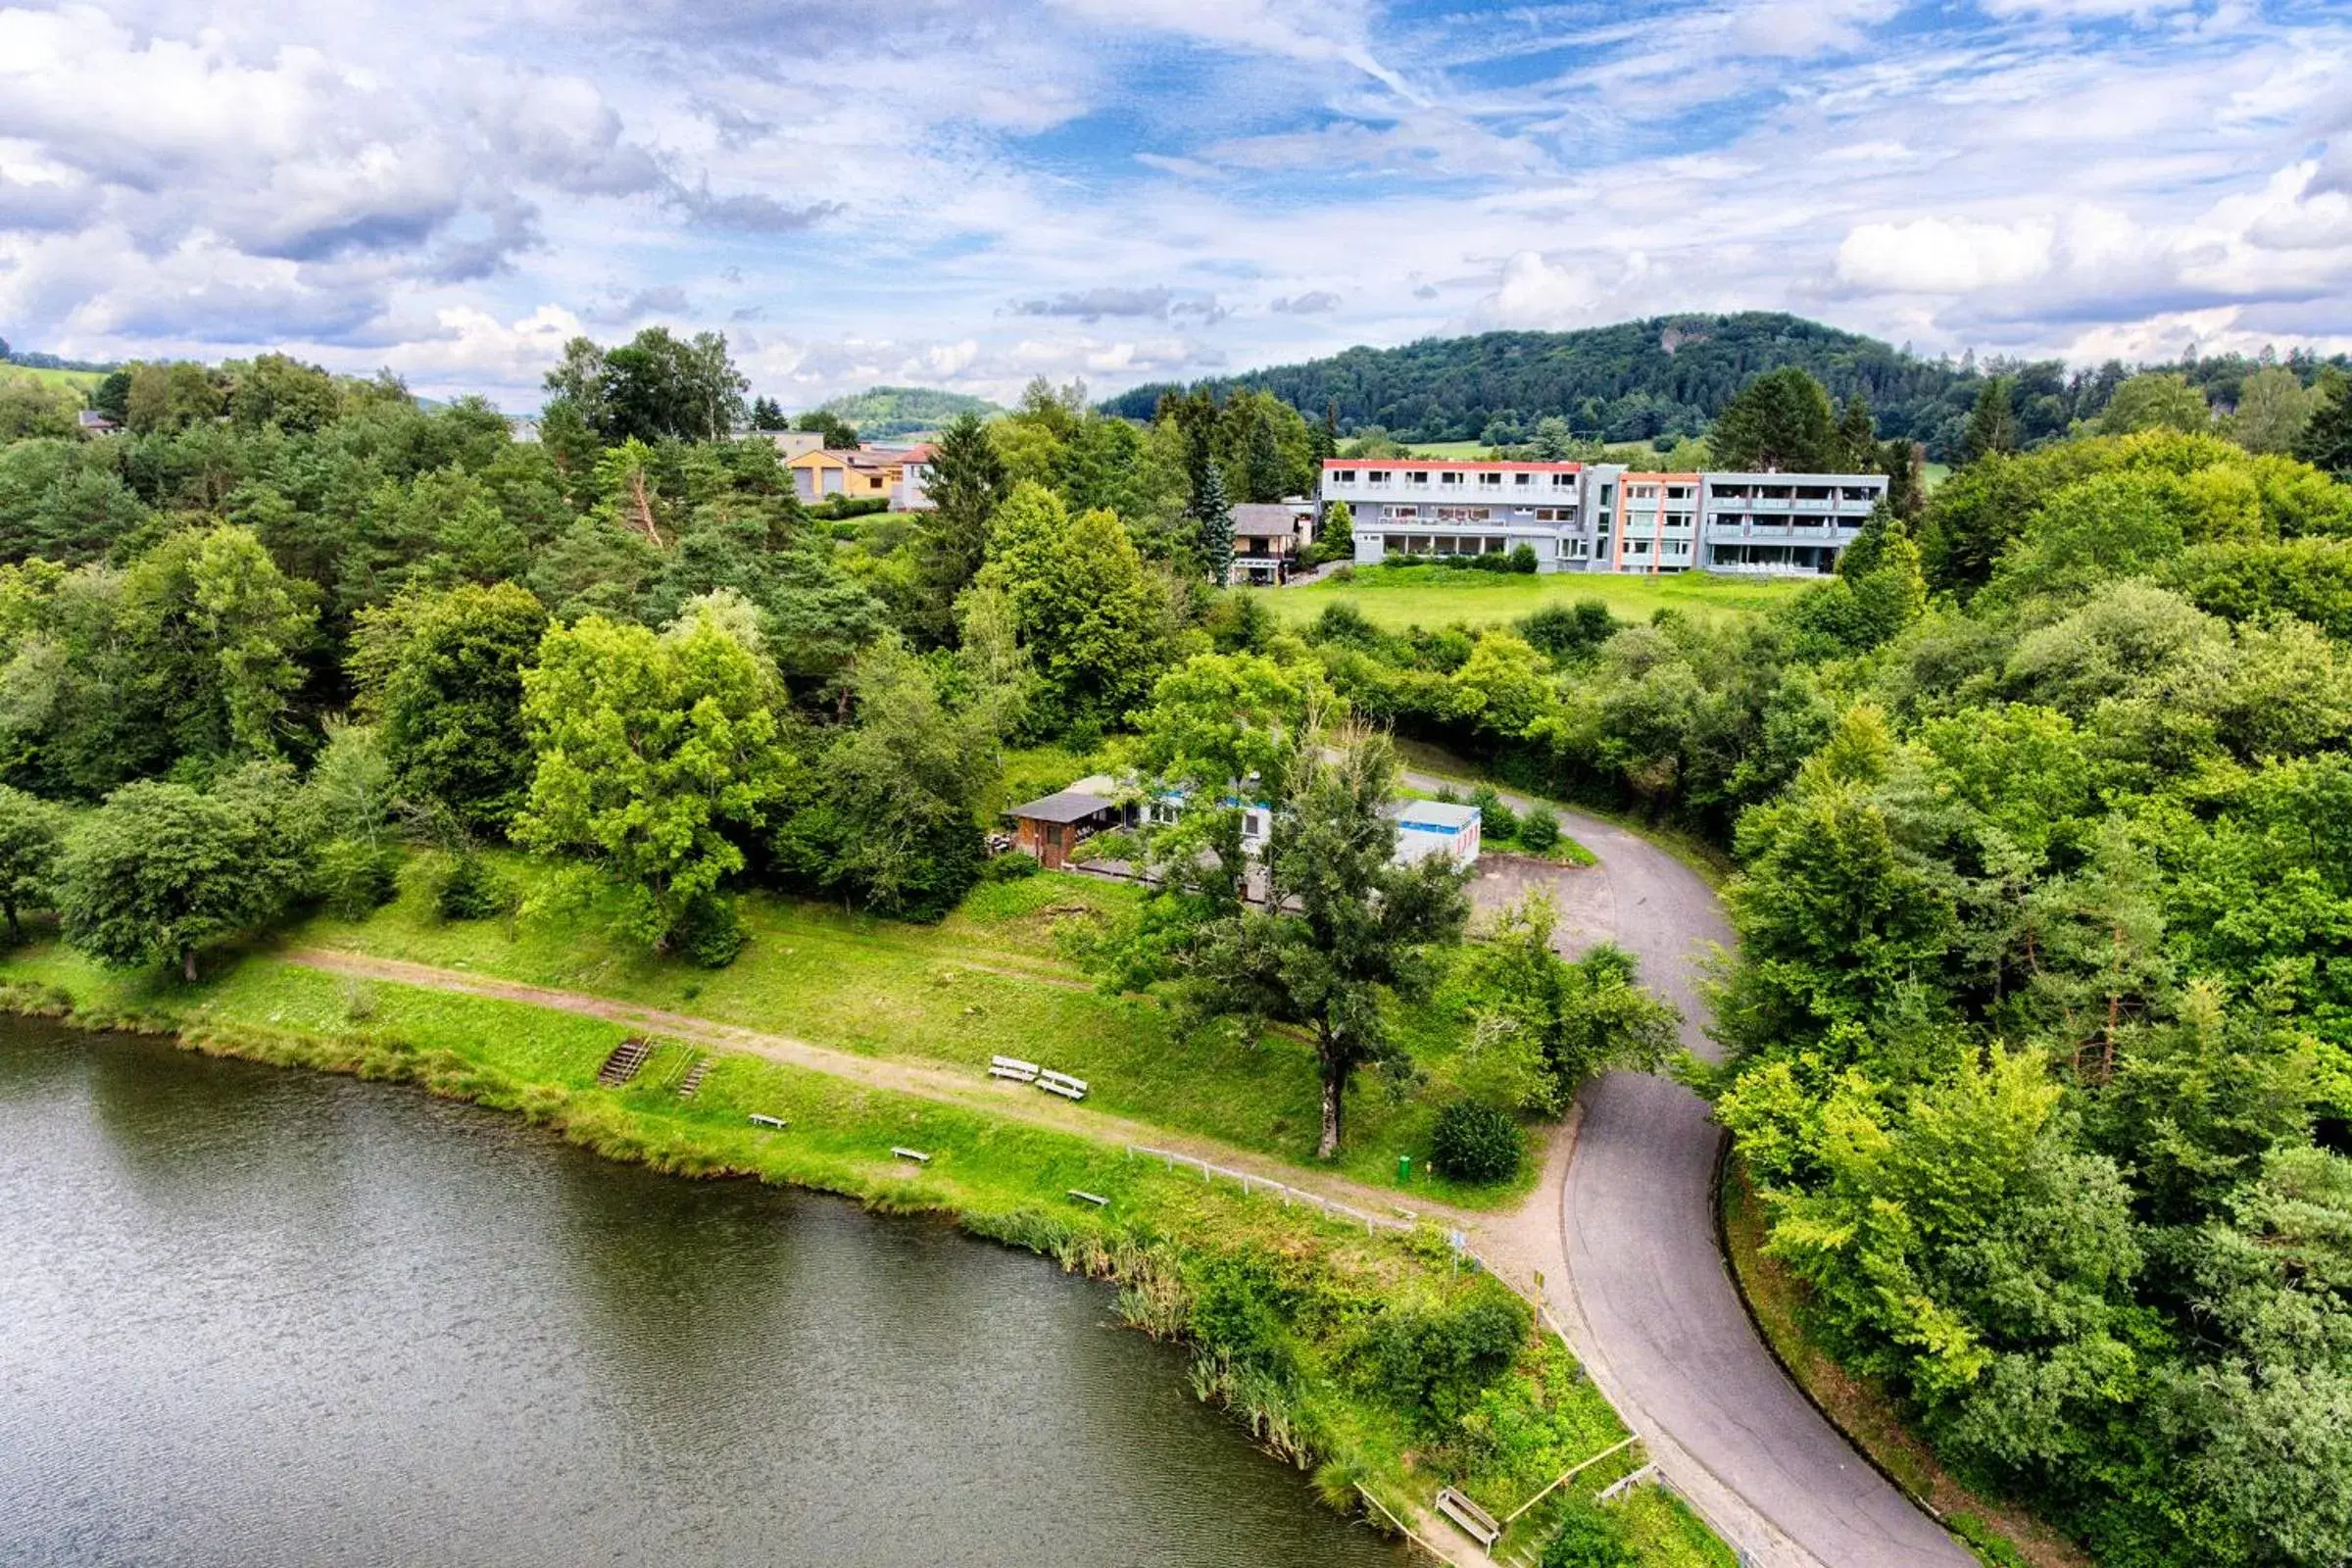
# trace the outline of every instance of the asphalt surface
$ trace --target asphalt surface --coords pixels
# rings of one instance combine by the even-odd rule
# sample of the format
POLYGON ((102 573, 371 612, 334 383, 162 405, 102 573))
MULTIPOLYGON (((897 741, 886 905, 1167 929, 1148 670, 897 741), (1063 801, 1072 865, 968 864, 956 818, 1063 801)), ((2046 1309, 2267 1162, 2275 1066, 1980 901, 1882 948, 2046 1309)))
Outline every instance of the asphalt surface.
MULTIPOLYGON (((1711 1201, 1721 1137, 1704 1102, 1677 1083, 1645 1075, 1613 1071, 1590 1086, 1561 1201, 1568 1275, 1564 1300, 1591 1370, 1668 1476, 1751 1561, 1845 1568, 1976 1568, 1976 1559, 1857 1453, 1788 1380, 1753 1331, 1718 1248, 1711 1201)), ((1708 1013, 1696 988, 1708 956, 1733 939, 1720 906, 1704 879, 1666 852, 1613 824, 1570 811, 1562 825, 1600 859, 1606 887, 1583 889, 1565 926, 1573 941, 1607 934, 1639 957, 1643 980, 1683 1009, 1685 1044, 1708 1060, 1721 1054, 1703 1031, 1708 1013)), ((1432 790, 1447 782, 1407 772, 1406 781, 1432 790)))

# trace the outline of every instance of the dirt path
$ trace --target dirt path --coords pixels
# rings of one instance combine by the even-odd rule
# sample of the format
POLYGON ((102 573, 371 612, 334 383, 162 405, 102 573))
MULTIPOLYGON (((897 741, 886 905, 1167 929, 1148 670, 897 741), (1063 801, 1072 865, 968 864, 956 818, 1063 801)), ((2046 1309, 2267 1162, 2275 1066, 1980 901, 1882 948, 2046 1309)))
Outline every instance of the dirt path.
POLYGON ((307 948, 283 953, 285 960, 314 970, 515 1003, 605 1020, 718 1050, 743 1053, 865 1085, 1119 1146, 1141 1145, 1174 1152, 1287 1185, 1377 1215, 1432 1218, 1467 1228, 1480 1216, 1450 1205, 1424 1200, 1399 1203, 1400 1195, 1237 1148, 1036 1093, 1025 1086, 976 1075, 973 1069, 860 1054, 785 1036, 589 994, 536 986, 429 965, 332 949, 307 948))

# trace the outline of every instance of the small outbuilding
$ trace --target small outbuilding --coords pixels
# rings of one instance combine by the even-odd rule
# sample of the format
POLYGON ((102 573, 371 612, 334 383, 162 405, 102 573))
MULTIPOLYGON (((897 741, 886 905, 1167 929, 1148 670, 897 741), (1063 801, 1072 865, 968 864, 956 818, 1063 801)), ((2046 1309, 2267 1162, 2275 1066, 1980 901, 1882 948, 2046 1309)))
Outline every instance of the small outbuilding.
POLYGON ((1129 810, 1116 797, 1116 784, 1105 775, 1097 775, 1079 780, 1063 790, 1010 808, 1007 812, 1014 825, 1014 847, 1050 869, 1060 869, 1069 862, 1078 847, 1095 834, 1127 825, 1129 810))
POLYGON ((1464 866, 1475 865, 1480 856, 1482 814, 1478 807, 1436 801, 1405 801, 1391 808, 1399 831, 1395 858, 1398 863, 1410 864, 1433 855, 1446 855, 1464 866))

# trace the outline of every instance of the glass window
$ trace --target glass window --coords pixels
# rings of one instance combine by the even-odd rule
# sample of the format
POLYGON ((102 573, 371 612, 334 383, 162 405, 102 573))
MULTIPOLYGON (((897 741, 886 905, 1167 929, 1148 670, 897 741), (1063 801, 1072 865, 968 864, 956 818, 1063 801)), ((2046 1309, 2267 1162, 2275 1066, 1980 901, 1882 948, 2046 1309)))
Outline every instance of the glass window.
POLYGON ((1514 483, 1520 486, 1529 486, 1533 480, 1533 474, 1523 471, 1514 474, 1514 483))
POLYGON ((1355 470, 1349 469, 1333 470, 1332 476, 1335 482, 1346 484, 1351 484, 1355 482, 1356 474, 1355 470))
POLYGON ((1368 482, 1375 484, 1387 484, 1391 478, 1388 470, 1369 470, 1367 474, 1368 482))
POLYGON ((1407 473, 1406 478, 1409 483, 1426 485, 1429 477, 1427 470, 1412 470, 1407 473))

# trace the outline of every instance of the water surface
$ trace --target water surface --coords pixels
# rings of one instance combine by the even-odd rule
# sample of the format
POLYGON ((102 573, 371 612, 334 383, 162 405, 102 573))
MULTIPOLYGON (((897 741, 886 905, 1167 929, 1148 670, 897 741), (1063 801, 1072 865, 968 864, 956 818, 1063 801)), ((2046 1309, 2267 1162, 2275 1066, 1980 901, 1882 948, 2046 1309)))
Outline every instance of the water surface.
POLYGON ((1317 1505, 1302 1477, 1266 1457, 1185 1389, 1181 1353, 1118 1327, 1109 1291, 934 1223, 883 1218, 823 1197, 666 1178, 598 1159, 502 1116, 384 1086, 193 1056, 160 1044, 0 1018, 0 1561, 13 1565, 720 1565, 1397 1568, 1405 1555, 1317 1505))

